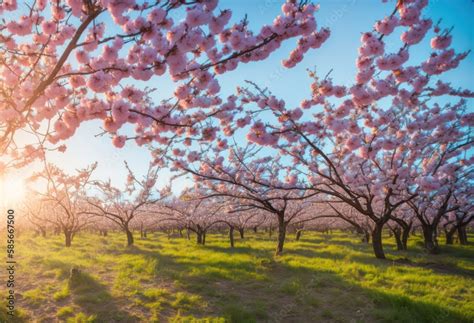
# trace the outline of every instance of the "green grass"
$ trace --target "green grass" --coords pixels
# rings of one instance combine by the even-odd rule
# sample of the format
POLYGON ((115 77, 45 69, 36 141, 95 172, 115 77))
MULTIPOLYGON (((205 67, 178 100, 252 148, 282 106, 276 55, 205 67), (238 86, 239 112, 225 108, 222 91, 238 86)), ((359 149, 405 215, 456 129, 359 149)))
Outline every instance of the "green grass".
MULTIPOLYGON (((200 246, 183 238, 168 239, 164 233, 149 234, 148 239, 136 239, 135 247, 125 248, 123 234, 111 233, 107 238, 85 233, 78 235, 70 249, 63 248, 62 237, 34 238, 25 232, 16 241, 17 278, 18 314, 26 321, 50 322, 58 319, 62 322, 268 322, 280 321, 309 322, 319 321, 344 322, 472 322, 474 318, 474 245, 462 246, 442 246, 442 254, 433 256, 423 253, 419 237, 411 237, 409 251, 397 252, 392 238, 385 237, 385 248, 388 259, 384 261, 375 259, 370 246, 360 242, 359 238, 346 233, 336 232, 330 235, 306 232, 298 242, 289 234, 283 257, 274 258, 273 253, 276 242, 263 233, 255 234, 247 232, 244 240, 236 239, 236 247, 231 249, 226 235, 208 234, 206 246, 200 246), (81 272, 74 280, 68 278, 72 267, 79 268, 81 272)), ((6 322, 4 309, 0 309, 0 322, 6 322)), ((0 293, 6 295, 3 284, 0 293)))

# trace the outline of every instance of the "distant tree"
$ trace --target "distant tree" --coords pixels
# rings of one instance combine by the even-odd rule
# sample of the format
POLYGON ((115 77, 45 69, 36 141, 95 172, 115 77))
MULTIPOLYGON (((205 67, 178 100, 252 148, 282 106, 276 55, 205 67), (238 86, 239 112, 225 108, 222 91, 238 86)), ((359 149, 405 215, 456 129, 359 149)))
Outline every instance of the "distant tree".
POLYGON ((68 175, 57 166, 45 163, 44 168, 42 172, 35 172, 30 179, 43 185, 43 189, 35 191, 40 203, 40 208, 32 211, 35 212, 42 212, 37 216, 33 217, 36 221, 48 223, 56 227, 64 234, 66 247, 70 247, 76 234, 81 230, 92 223, 94 215, 89 212, 89 207, 85 200, 87 187, 91 182, 91 176, 97 166, 97 162, 86 168, 79 170, 73 175, 68 175))
POLYGON ((125 161, 125 166, 128 172, 128 175, 124 190, 113 186, 110 179, 107 181, 102 181, 96 180, 92 182, 90 188, 93 192, 95 190, 99 193, 94 197, 88 197, 87 202, 91 207, 90 213, 100 217, 103 217, 113 222, 126 234, 127 240, 127 246, 131 246, 135 243, 132 231, 132 222, 141 212, 145 212, 145 206, 155 203, 167 196, 169 192, 166 188, 161 191, 154 189, 157 181, 159 168, 150 163, 147 174, 141 179, 137 178, 125 161))

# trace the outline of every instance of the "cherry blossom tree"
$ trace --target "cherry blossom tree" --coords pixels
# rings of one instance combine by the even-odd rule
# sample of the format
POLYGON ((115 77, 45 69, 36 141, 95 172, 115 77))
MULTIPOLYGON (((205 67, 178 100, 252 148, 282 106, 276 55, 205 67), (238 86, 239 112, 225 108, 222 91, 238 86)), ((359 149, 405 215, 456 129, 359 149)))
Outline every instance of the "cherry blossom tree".
POLYGON ((460 166, 464 173, 474 160, 464 153, 472 147, 473 141, 470 134, 474 119, 472 114, 467 111, 465 98, 473 98, 473 91, 455 88, 441 78, 445 72, 457 68, 468 52, 458 53, 451 47, 451 30, 443 30, 429 18, 423 17, 423 11, 427 4, 426 0, 399 1, 391 14, 375 24, 373 31, 362 33, 357 64, 358 71, 353 85, 336 85, 329 72, 324 78, 316 72, 309 72, 314 81, 311 87, 311 98, 302 101, 300 107, 286 107, 285 102, 252 82, 246 87, 240 87, 231 100, 244 107, 241 114, 233 116, 231 125, 224 128, 224 134, 246 131, 249 141, 276 151, 292 160, 289 177, 294 178, 294 185, 285 188, 310 191, 345 203, 372 221, 372 243, 376 257, 385 258, 382 245, 382 231, 387 222, 397 219, 397 211, 400 207, 429 192, 432 185, 439 187, 453 179, 452 172, 460 166), (417 63, 410 59, 410 53, 417 44, 423 44, 429 30, 436 34, 429 43, 433 53, 425 60, 417 63), (395 28, 402 32, 400 49, 392 54, 385 51, 385 39, 391 37, 395 28))
POLYGON ((207 198, 207 193, 203 190, 187 189, 178 197, 172 199, 161 204, 161 210, 155 211, 158 216, 162 218, 160 221, 166 221, 179 225, 183 226, 188 230, 196 233, 196 242, 205 246, 206 240, 206 234, 210 228, 218 223, 222 223, 222 213, 224 213, 225 206, 219 198, 207 198))
POLYGON ((192 174, 198 187, 204 187, 212 193, 206 195, 210 198, 219 197, 239 201, 231 212, 240 212, 255 209, 264 210, 278 220, 278 242, 276 250, 277 255, 282 253, 285 240, 287 227, 290 222, 303 213, 306 205, 303 201, 313 195, 299 190, 286 189, 286 184, 295 185, 296 178, 284 176, 288 169, 282 168, 277 158, 259 157, 260 149, 254 145, 249 145, 243 148, 236 144, 224 145, 219 141, 215 145, 207 146, 206 151, 213 151, 206 156, 203 151, 199 153, 193 151, 188 154, 186 159, 182 158, 183 152, 175 151, 174 164, 176 168, 192 174), (200 156, 199 164, 196 166, 197 156, 200 156))
MULTIPOLYGON (((111 134, 113 144, 119 148, 133 138, 139 146, 153 141, 165 146, 175 137, 182 135, 212 140, 214 129, 204 127, 207 118, 222 118, 232 107, 225 108, 221 111, 213 107, 220 104, 218 75, 234 70, 241 64, 264 60, 287 39, 296 38, 315 47, 323 41, 314 39, 318 35, 314 13, 318 8, 304 0, 300 3, 290 0, 282 5, 282 13, 271 24, 265 25, 258 31, 252 31, 246 18, 231 25, 232 10, 217 10, 218 0, 181 1, 87 0, 49 1, 43 0, 19 1, 10 0, 0 3, 0 12, 4 20, 0 28, 0 75, 0 149, 3 155, 12 157, 1 166, 21 166, 42 155, 47 144, 62 151, 67 147, 55 145, 74 135, 81 123, 90 120, 102 120, 104 133, 111 134), (175 91, 171 99, 161 92, 164 101, 158 102, 155 92, 160 92, 148 84, 168 80, 175 84, 175 91), (28 142, 23 146, 16 135, 20 130, 41 137, 40 143, 28 142), (135 125, 135 136, 129 136, 120 130, 126 123, 135 125)), ((290 68, 300 61, 309 47, 299 44, 284 65, 290 68)))
POLYGON ((89 210, 88 205, 85 201, 86 191, 87 186, 91 183, 91 176, 97 166, 97 162, 85 168, 79 170, 73 175, 67 174, 61 169, 54 165, 45 163, 44 170, 33 174, 30 179, 45 187, 41 190, 37 190, 33 193, 37 195, 43 210, 34 210, 36 213, 42 211, 38 221, 44 221, 58 228, 64 234, 66 247, 70 247, 75 236, 79 231, 92 223, 93 217, 89 210))
POLYGON ((110 179, 107 181, 94 180, 91 184, 100 194, 87 198, 87 202, 91 207, 90 213, 100 217, 103 217, 113 222, 126 234, 127 240, 127 246, 131 246, 135 243, 131 228, 132 222, 140 213, 145 212, 146 206, 155 203, 164 198, 169 194, 169 188, 165 188, 160 191, 154 190, 158 176, 159 169, 151 163, 145 176, 141 179, 136 176, 125 162, 128 173, 125 190, 113 186, 110 179))
POLYGON ((40 237, 46 238, 48 229, 52 227, 51 223, 48 220, 48 215, 46 211, 46 204, 40 200, 36 199, 37 200, 30 200, 25 202, 23 207, 23 211, 29 223, 33 228, 37 234, 42 236, 40 237))

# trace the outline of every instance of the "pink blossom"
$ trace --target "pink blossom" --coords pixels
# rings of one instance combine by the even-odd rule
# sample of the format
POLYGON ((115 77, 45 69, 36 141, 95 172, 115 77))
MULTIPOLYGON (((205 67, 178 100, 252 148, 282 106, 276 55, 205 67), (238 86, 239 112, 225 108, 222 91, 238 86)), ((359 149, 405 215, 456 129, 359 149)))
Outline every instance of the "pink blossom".
POLYGON ((125 136, 115 135, 112 140, 113 145, 117 148, 121 148, 124 147, 126 141, 126 137, 125 136))
POLYGON ((49 35, 55 34, 57 26, 55 22, 51 21, 44 21, 41 25, 42 29, 44 34, 49 35))

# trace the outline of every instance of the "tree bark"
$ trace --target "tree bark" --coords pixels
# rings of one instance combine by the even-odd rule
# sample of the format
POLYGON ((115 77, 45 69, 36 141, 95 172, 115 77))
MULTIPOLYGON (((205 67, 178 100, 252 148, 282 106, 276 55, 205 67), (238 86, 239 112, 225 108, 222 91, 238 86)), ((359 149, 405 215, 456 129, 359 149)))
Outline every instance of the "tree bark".
POLYGON ((424 225, 422 228, 423 232, 424 242, 424 246, 427 251, 431 254, 436 254, 440 252, 439 247, 436 235, 436 228, 434 228, 430 225, 424 225))
POLYGON ((71 247, 72 241, 72 233, 70 231, 66 231, 64 232, 65 238, 65 246, 67 247, 71 247))
POLYGON ((284 217, 283 215, 279 215, 279 219, 278 234, 278 242, 276 251, 275 255, 280 255, 283 253, 283 249, 286 235, 286 224, 284 221, 284 217))
POLYGON ((127 238, 127 247, 129 247, 133 245, 134 244, 134 240, 132 232, 127 228, 125 228, 125 230, 127 238))
POLYGON ((234 228, 232 225, 229 230, 229 233, 230 245, 232 249, 234 246, 234 228))
POLYGON ((397 246, 397 250, 401 251, 406 250, 404 244, 403 246, 402 237, 402 230, 398 227, 393 230, 392 231, 394 235, 396 242, 397 246))
POLYGON ((295 236, 296 241, 299 241, 301 237, 302 231, 304 230, 300 229, 302 230, 297 230, 296 233, 296 238, 295 236))
POLYGON ((458 226, 458 235, 459 241, 461 245, 466 245, 468 244, 468 240, 466 228, 466 225, 462 226, 458 226))
POLYGON ((455 227, 450 228, 452 229, 446 229, 445 231, 446 241, 446 245, 452 245, 454 240, 454 233, 455 233, 457 228, 455 227))
POLYGON ((366 229, 363 233, 362 243, 363 242, 364 242, 368 244, 370 243, 370 236, 371 236, 369 231, 367 230, 366 229))
POLYGON ((202 236, 201 232, 196 232, 197 236, 197 244, 202 244, 202 236))
POLYGON ((206 241, 206 234, 205 230, 202 234, 202 245, 205 245, 206 241))
POLYGON ((382 236, 383 224, 377 223, 372 231, 372 244, 374 252, 375 257, 379 259, 384 259, 386 258, 384 253, 382 241, 382 236))
POLYGON ((412 225, 412 221, 408 226, 404 228, 402 226, 402 240, 403 250, 408 250, 408 245, 407 247, 408 240, 410 233, 412 225))
POLYGON ((240 236, 241 239, 244 239, 244 228, 238 228, 238 229, 240 236))

